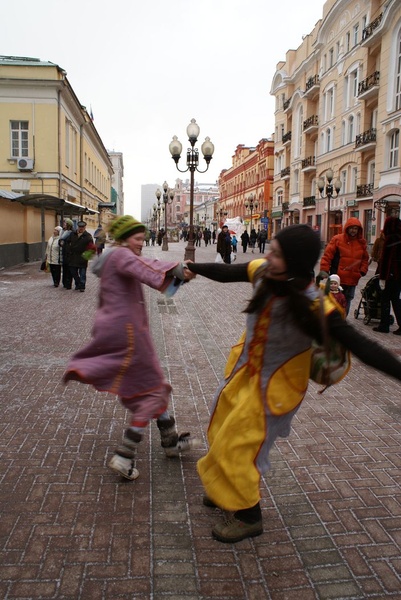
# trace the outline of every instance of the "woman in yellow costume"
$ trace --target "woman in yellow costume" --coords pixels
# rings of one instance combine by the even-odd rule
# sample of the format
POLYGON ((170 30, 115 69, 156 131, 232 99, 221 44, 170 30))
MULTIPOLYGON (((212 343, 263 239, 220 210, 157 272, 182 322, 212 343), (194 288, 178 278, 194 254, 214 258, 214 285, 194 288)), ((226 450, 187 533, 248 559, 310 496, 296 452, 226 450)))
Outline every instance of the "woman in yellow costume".
MULTIPOLYGON (((293 225, 281 230, 272 242, 265 258, 242 264, 229 265, 213 263, 187 265, 193 272, 221 282, 250 281, 253 285, 253 295, 245 311, 247 315, 246 330, 237 345, 233 347, 228 359, 223 380, 217 390, 208 432, 209 451, 198 463, 198 471, 206 492, 203 502, 207 506, 215 506, 231 513, 228 519, 216 524, 212 530, 213 537, 223 542, 234 542, 263 533, 262 515, 260 505, 260 478, 269 468, 269 452, 277 437, 289 436, 292 420, 300 406, 307 390, 310 371, 312 339, 322 342, 319 311, 318 291, 314 283, 314 267, 320 255, 320 238, 308 225, 293 225)), ((333 302, 327 300, 325 307, 328 332, 364 362, 397 379, 401 380, 401 363, 394 355, 361 334, 345 321, 333 302)))

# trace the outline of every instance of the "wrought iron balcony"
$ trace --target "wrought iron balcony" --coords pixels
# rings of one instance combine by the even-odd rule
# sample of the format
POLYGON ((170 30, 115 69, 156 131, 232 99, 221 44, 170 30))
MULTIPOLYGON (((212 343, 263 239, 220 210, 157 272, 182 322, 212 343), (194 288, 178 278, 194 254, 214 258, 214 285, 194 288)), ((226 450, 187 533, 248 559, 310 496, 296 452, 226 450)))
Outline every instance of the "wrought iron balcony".
POLYGON ((312 207, 316 206, 316 198, 315 196, 311 196, 309 197, 305 197, 303 200, 303 206, 306 207, 312 207))
POLYGON ((380 13, 380 15, 364 28, 362 34, 362 42, 363 42, 370 37, 380 24, 384 13, 380 13))
POLYGON ((369 184, 358 185, 356 195, 358 198, 372 196, 373 194, 374 184, 371 183, 369 184))
POLYGON ((303 129, 305 133, 317 129, 318 127, 319 122, 318 115, 313 115, 303 121, 303 129))
POLYGON ((285 101, 284 100, 283 107, 284 111, 286 111, 290 106, 292 96, 291 98, 290 96, 290 98, 285 101))
POLYGON ((288 211, 289 207, 289 202, 283 202, 282 205, 282 210, 284 211, 288 211))
POLYGON ((361 81, 358 85, 358 98, 362 99, 366 99, 378 93, 380 77, 380 71, 376 71, 368 76, 365 80, 361 81))
POLYGON ((314 96, 318 91, 320 87, 319 76, 316 74, 308 79, 306 83, 304 94, 304 97, 309 98, 314 96))
POLYGON ((372 128, 356 136, 355 147, 356 150, 365 150, 372 147, 376 145, 376 128, 372 128))
POLYGON ((286 133, 285 133, 282 138, 282 142, 285 146, 285 144, 291 142, 292 132, 290 131, 286 133))
POLYGON ((316 169, 315 162, 315 156, 310 156, 305 159, 302 160, 302 169, 303 171, 314 170, 316 169))
POLYGON ((288 179, 290 176, 290 167, 288 166, 281 170, 280 174, 281 178, 286 179, 288 179))

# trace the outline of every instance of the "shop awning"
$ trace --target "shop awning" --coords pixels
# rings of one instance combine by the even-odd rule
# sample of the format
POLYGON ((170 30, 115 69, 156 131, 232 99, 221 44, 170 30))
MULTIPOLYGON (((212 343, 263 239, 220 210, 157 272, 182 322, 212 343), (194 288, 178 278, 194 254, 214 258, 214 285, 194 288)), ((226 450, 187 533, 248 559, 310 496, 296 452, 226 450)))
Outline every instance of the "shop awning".
POLYGON ((85 207, 79 204, 50 195, 38 194, 22 194, 0 190, 0 197, 10 200, 12 202, 18 202, 23 205, 48 210, 53 210, 58 213, 65 213, 73 216, 85 214, 98 214, 99 211, 85 207))

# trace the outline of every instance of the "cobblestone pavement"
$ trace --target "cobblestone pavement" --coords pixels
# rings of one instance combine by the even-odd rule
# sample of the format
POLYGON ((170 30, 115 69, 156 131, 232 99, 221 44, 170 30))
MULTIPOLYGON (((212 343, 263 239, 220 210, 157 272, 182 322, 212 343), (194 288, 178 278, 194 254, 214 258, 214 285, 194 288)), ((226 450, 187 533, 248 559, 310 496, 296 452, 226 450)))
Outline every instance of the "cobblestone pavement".
MULTIPOLYGON (((170 301, 146 287, 150 323, 164 369, 173 386, 172 408, 181 431, 189 430, 203 441, 203 447, 178 459, 165 459, 155 424, 150 426, 138 457, 139 478, 133 482, 120 479, 105 466, 127 422, 127 415, 113 396, 74 382, 65 387, 60 380, 69 356, 89 338, 97 297, 97 279, 90 273, 85 294, 52 287, 50 276, 39 271, 39 262, 0 271, 1 506, 0 596, 6 600, 39 599, 71 599, 282 600, 401 598, 401 385, 353 360, 353 369, 343 382, 319 395, 319 386, 312 383, 289 439, 279 441, 272 454, 272 469, 262 481, 262 504, 265 532, 262 536, 231 545, 212 540, 211 529, 221 512, 202 506, 202 488, 196 472, 196 462, 206 447, 205 435, 213 395, 229 350, 243 329, 244 317, 241 312, 250 293, 249 284, 217 284, 200 277, 185 286, 170 301)), ((363 325, 363 312, 357 321, 352 314, 349 319, 371 339, 377 339, 400 355, 401 341, 397 336, 374 333, 371 325, 363 325)), ((168 253, 152 247, 144 249, 144 255, 183 259, 184 243, 171 244, 168 253)), ((195 250, 197 262, 214 260, 214 246, 195 250)), ((252 254, 239 251, 238 261, 251 260, 252 254)), ((354 309, 361 298, 358 290, 354 309)))

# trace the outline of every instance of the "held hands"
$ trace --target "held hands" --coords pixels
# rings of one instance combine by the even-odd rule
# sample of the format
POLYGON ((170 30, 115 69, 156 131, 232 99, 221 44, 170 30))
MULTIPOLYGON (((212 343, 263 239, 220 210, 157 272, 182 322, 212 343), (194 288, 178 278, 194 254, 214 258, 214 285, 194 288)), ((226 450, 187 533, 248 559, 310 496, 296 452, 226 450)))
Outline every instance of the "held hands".
POLYGON ((182 265, 183 269, 184 279, 185 282, 189 281, 195 278, 196 277, 196 273, 191 272, 187 266, 187 264, 194 262, 190 260, 185 260, 182 265))

